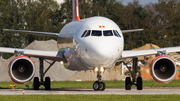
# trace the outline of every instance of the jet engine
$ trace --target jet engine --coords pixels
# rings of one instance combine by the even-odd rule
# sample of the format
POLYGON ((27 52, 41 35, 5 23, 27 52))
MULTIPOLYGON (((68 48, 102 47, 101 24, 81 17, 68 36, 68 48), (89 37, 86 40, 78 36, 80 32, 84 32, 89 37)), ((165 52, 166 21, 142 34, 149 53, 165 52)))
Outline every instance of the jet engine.
POLYGON ((23 56, 18 56, 13 59, 11 61, 9 65, 9 75, 13 82, 14 81, 16 83, 21 84, 28 83, 33 77, 35 73, 35 67, 33 62, 29 57, 23 56))
POLYGON ((177 69, 176 64, 172 58, 168 56, 164 55, 163 55, 156 57, 151 64, 150 71, 152 77, 156 82, 161 83, 168 83, 175 77, 177 69))

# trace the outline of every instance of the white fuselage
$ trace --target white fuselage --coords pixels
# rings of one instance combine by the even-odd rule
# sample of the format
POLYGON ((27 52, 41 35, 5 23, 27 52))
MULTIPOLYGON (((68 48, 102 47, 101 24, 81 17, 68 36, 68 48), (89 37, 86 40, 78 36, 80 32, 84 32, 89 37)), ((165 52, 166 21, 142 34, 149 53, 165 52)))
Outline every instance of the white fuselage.
POLYGON ((93 18, 89 18, 79 21, 74 21, 66 25, 61 31, 59 35, 59 37, 71 38, 75 41, 76 45, 75 47, 69 50, 65 50, 65 56, 68 61, 68 67, 72 70, 92 70, 96 67, 100 68, 101 67, 102 67, 107 70, 108 69, 112 68, 120 57, 123 51, 124 45, 124 39, 121 31, 119 27, 111 20, 107 18, 103 17, 91 17, 93 18), (119 37, 115 35, 115 33, 117 34, 118 32, 119 36, 119 37))

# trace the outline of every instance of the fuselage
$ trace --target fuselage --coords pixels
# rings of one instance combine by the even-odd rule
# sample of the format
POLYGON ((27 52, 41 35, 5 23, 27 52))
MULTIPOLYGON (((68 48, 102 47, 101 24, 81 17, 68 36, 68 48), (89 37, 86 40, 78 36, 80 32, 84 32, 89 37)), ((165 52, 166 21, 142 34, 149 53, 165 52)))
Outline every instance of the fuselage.
POLYGON ((59 37, 69 38, 73 39, 75 44, 74 47, 67 51, 69 51, 69 52, 67 56, 65 55, 69 63, 68 62, 68 67, 72 70, 91 70, 95 68, 96 67, 100 68, 101 67, 108 69, 112 68, 120 57, 123 51, 124 45, 124 39, 121 31, 119 27, 111 20, 107 18, 103 17, 92 17, 79 21, 74 21, 68 24, 63 28, 59 34, 59 37))

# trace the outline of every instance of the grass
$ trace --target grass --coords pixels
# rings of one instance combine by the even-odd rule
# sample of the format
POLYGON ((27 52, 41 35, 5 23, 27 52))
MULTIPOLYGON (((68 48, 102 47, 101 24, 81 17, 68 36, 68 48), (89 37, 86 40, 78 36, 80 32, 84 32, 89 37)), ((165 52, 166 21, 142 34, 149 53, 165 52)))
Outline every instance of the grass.
POLYGON ((178 95, 0 95, 0 101, 102 101, 100 100, 105 101, 120 101, 118 100, 123 101, 154 101, 180 101, 180 96, 178 95))
MULTIPOLYGON (((51 88, 59 89, 64 88, 92 88, 92 86, 94 82, 95 81, 54 81, 52 82, 51 83, 51 88)), ((160 84, 156 82, 151 80, 152 81, 145 81, 144 79, 143 83, 143 87, 153 87, 151 88, 160 87, 180 87, 180 82, 179 80, 170 82, 171 83, 164 84, 160 84)), ((16 85, 16 89, 27 89, 26 84, 21 84, 16 84, 13 82, 0 82, 0 89, 9 89, 11 88, 10 85, 16 85)), ((124 88, 125 86, 125 82, 123 81, 104 81, 106 84, 106 88, 124 88)), ((31 89, 34 87, 32 86, 33 84, 34 83, 30 82, 28 83, 27 84, 28 86, 29 84, 29 88, 31 89)), ((44 88, 44 86, 39 87, 42 88, 44 88)), ((136 86, 131 86, 134 87, 136 86)))

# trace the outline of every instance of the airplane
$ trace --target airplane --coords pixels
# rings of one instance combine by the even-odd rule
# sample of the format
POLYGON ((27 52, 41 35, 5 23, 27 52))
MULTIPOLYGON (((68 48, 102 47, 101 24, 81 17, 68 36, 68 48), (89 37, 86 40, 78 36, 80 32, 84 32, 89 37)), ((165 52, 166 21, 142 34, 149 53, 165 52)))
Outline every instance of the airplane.
POLYGON ((94 91, 104 91, 106 87, 105 83, 101 81, 102 76, 101 75, 105 70, 109 70, 115 66, 116 62, 123 62, 129 70, 131 74, 130 77, 126 77, 125 82, 125 90, 131 90, 131 86, 133 85, 137 86, 137 90, 141 90, 143 89, 142 85, 143 81, 141 75, 137 76, 138 70, 138 57, 145 56, 154 55, 158 55, 152 62, 150 69, 150 73, 152 77, 156 82, 161 83, 167 83, 171 81, 175 77, 177 69, 176 64, 172 58, 166 54, 170 52, 180 52, 180 47, 171 47, 155 49, 141 50, 124 50, 124 40, 123 33, 141 31, 144 29, 121 30, 116 23, 109 19, 104 17, 97 16, 84 19, 80 19, 79 12, 79 7, 78 0, 72 0, 73 8, 73 20, 62 28, 62 30, 58 33, 41 32, 9 29, 3 29, 3 31, 8 31, 12 32, 37 34, 50 35, 57 36, 62 43, 64 43, 68 40, 72 40, 73 44, 73 48, 66 47, 63 51, 39 50, 24 49, 12 48, 0 47, 0 52, 5 53, 10 53, 18 55, 9 63, 9 68, 8 72, 11 79, 16 83, 21 84, 25 84, 33 79, 34 90, 39 90, 39 85, 44 85, 46 90, 50 90, 51 86, 50 77, 45 77, 46 72, 51 68, 55 62, 60 62, 67 63, 70 70, 81 71, 93 70, 97 75, 97 81, 94 82, 93 87, 94 91), (39 71, 40 75, 40 81, 38 77, 34 77, 35 72, 35 68, 33 60, 31 60, 31 57, 39 58, 40 67, 39 71), (54 61, 50 63, 49 67, 44 72, 44 67, 43 62, 46 60, 50 60, 54 61), (129 58, 132 59, 132 64, 133 69, 131 70, 124 61, 129 58))

